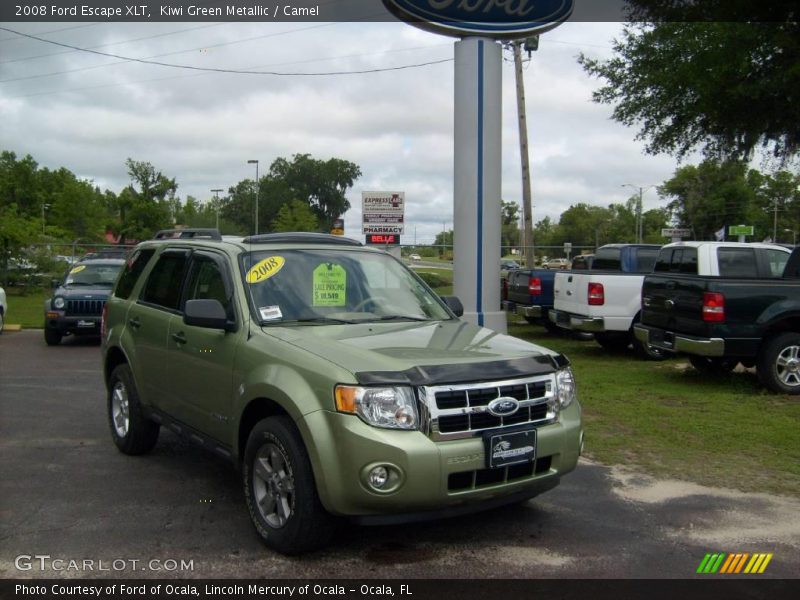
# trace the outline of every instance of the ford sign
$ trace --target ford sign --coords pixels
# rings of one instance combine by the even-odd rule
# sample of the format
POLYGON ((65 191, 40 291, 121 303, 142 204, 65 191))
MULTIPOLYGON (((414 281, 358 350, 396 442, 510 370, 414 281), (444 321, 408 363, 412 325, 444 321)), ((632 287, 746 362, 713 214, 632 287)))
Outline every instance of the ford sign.
POLYGON ((487 407, 490 414, 499 417, 509 416, 517 412, 519 408, 519 403, 515 398, 509 397, 500 397, 491 401, 487 407))
POLYGON ((498 39, 519 39, 531 36, 551 29, 567 19, 572 13, 574 0, 383 0, 385 6, 398 18, 420 28, 436 33, 457 37, 477 36, 498 39))

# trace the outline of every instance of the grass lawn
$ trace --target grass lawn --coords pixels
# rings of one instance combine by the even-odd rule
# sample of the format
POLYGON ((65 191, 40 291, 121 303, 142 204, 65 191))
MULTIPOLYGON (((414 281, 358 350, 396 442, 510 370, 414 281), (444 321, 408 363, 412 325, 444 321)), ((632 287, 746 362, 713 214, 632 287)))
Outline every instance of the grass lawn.
MULTIPOLYGON (((575 370, 580 401, 584 411, 587 456, 604 464, 622 464, 650 474, 749 491, 764 491, 800 496, 800 444, 797 437, 800 420, 800 398, 768 393, 760 387, 753 372, 749 371, 718 377, 702 376, 681 359, 653 362, 641 361, 632 354, 611 354, 592 341, 585 342, 550 334, 541 327, 518 321, 513 316, 508 320, 510 334, 561 352, 569 357, 575 370)), ((43 323, 43 302, 51 290, 30 290, 23 296, 19 287, 7 290, 9 306, 8 323, 20 323, 26 328, 41 328, 43 323)), ((453 293, 450 285, 436 289, 442 295, 453 293)), ((441 269, 430 270, 441 275, 441 269)))
POLYGON ((584 414, 587 456, 605 464, 622 464, 652 474, 748 491, 775 492, 800 496, 800 445, 797 440, 800 421, 800 400, 796 397, 772 394, 762 390, 752 370, 716 377, 700 374, 681 358, 655 362, 642 361, 631 354, 611 354, 592 341, 584 342, 549 334, 541 327, 514 321, 509 323, 509 333, 564 353, 572 361, 584 414))
POLYGON ((44 300, 51 296, 51 289, 17 287, 5 287, 8 305, 8 314, 6 318, 6 324, 20 324, 25 329, 36 328, 41 329, 44 325, 44 317, 43 308, 44 300))

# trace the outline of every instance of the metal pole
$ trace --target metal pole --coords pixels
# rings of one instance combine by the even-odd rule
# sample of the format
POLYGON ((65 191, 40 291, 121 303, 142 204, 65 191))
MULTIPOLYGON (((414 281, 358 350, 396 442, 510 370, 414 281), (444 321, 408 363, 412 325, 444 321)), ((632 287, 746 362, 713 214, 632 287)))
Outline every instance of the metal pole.
POLYGON ((512 44, 515 67, 519 133, 522 179, 522 198, 523 220, 522 238, 523 246, 523 264, 530 269, 534 267, 532 224, 532 200, 529 163, 528 138, 524 86, 522 67, 521 51, 522 41, 517 41, 512 44))

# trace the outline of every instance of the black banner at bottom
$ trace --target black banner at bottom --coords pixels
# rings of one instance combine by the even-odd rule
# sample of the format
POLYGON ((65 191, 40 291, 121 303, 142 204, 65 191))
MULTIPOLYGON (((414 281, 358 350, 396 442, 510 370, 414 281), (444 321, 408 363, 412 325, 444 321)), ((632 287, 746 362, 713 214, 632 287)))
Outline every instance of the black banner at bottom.
POLYGON ((303 598, 348 600, 390 598, 413 600, 482 600, 497 599, 508 600, 525 599, 548 600, 613 600, 643 598, 650 600, 684 600, 717 598, 751 600, 780 600, 800 597, 800 580, 715 578, 679 580, 582 580, 574 579, 552 580, 446 580, 397 579, 377 580, 154 580, 72 579, 50 580, 0 580, 0 597, 4 600, 76 600, 83 599, 116 600, 161 599, 184 600, 278 600, 303 598))

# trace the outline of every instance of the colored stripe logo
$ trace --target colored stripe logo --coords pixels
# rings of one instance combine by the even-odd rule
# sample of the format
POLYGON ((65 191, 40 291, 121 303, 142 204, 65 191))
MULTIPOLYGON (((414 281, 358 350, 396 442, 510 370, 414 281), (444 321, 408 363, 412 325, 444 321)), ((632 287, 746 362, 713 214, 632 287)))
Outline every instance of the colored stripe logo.
POLYGON ((707 553, 697 569, 696 573, 701 574, 760 574, 765 572, 767 566, 773 557, 773 553, 707 553))

